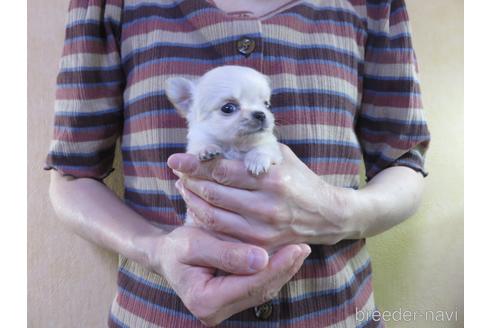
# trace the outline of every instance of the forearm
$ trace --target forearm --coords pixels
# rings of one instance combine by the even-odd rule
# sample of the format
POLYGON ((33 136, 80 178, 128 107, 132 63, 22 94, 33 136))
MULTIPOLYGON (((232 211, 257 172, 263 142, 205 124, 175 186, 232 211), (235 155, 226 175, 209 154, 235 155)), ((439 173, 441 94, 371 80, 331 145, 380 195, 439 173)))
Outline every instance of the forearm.
POLYGON ((336 187, 326 184, 325 191, 319 194, 323 195, 323 204, 320 205, 319 197, 315 197, 318 209, 316 219, 305 222, 311 226, 307 231, 316 231, 313 235, 303 236, 300 240, 315 244, 331 244, 343 239, 357 239, 370 237, 385 231, 407 219, 417 210, 423 192, 424 180, 421 174, 407 167, 399 166, 383 170, 368 183, 364 188, 357 190, 336 187))
POLYGON ((82 237, 99 245, 123 255, 149 268, 153 265, 151 256, 154 252, 157 240, 167 232, 162 229, 154 226, 122 202, 110 189, 100 182, 88 178, 72 179, 64 177, 54 170, 51 175, 50 194, 51 201, 57 215, 69 228, 82 237))
POLYGON ((360 190, 355 192, 354 202, 352 207, 350 220, 359 227, 360 237, 364 238, 373 236, 385 231, 400 223, 415 213, 420 203, 424 188, 424 178, 421 174, 407 167, 401 166, 396 166, 385 169, 375 176, 365 187, 360 190))

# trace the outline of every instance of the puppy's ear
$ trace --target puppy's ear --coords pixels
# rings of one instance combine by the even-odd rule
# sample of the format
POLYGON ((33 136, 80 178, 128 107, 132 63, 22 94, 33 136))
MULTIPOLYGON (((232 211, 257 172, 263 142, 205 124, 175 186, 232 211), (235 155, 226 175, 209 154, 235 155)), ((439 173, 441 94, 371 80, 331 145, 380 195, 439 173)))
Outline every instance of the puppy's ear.
POLYGON ((189 113, 192 102, 193 93, 194 87, 194 83, 187 79, 180 77, 172 77, 165 81, 164 89, 167 96, 182 117, 186 118, 188 113, 189 113))

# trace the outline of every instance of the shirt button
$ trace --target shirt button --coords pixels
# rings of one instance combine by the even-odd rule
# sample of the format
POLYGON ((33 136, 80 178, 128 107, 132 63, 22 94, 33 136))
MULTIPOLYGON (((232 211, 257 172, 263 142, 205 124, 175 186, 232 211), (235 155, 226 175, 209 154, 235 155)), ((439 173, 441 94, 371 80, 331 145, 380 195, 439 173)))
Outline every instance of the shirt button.
POLYGON ((248 56, 255 50, 256 44, 254 40, 250 38, 246 37, 243 37, 243 38, 237 41, 236 45, 238 52, 247 57, 248 56))
POLYGON ((259 319, 262 320, 266 320, 270 318, 272 314, 273 308, 272 303, 270 302, 268 302, 261 305, 257 306, 254 307, 255 316, 259 319))

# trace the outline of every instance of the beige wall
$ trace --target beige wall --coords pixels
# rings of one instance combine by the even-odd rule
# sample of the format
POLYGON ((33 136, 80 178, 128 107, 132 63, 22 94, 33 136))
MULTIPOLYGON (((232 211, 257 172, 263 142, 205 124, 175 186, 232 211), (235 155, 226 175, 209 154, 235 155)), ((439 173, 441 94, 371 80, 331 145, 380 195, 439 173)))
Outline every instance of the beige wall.
POLYGON ((463 2, 459 0, 407 0, 414 36, 414 43, 419 61, 420 73, 427 117, 432 136, 431 147, 427 157, 427 167, 429 172, 423 204, 415 216, 394 229, 369 241, 370 250, 373 260, 376 300, 382 310, 440 311, 458 311, 458 322, 431 322, 420 319, 411 323, 388 324, 387 327, 463 327, 463 321, 463 57, 463 2))
MULTIPOLYGON (((396 228, 369 241, 373 262, 376 298, 381 310, 440 311, 458 311, 458 322, 433 322, 420 319, 410 323, 387 323, 387 327, 461 327, 463 322, 463 84, 463 3, 459 0, 407 0, 414 32, 414 41, 419 61, 427 115, 433 139, 428 159, 427 189, 422 207, 414 217, 396 228)), ((29 0, 28 19, 29 52, 28 57, 28 192, 28 322, 30 327, 101 327, 105 325, 109 306, 115 291, 116 256, 89 244, 62 228, 49 204, 47 193, 49 174, 42 171, 43 160, 51 137, 54 86, 63 37, 63 29, 68 0, 29 0)), ((121 191, 121 180, 113 173, 112 186, 121 191)))

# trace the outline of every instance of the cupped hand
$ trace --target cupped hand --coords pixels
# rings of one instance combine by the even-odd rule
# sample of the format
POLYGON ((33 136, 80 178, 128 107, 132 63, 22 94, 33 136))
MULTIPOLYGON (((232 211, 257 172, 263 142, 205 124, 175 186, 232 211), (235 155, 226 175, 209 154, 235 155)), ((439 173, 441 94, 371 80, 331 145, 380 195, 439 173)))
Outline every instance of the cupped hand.
POLYGON ((304 260, 310 254, 310 248, 306 244, 292 245, 285 246, 269 259, 266 251, 259 247, 241 243, 227 242, 217 239, 200 228, 183 226, 162 237, 156 245, 152 258, 153 268, 157 273, 163 275, 191 313, 207 326, 214 326, 233 315, 251 307, 259 305, 271 299, 276 295, 283 285, 287 283, 300 268, 304 260), (231 273, 230 275, 215 276, 216 269, 231 273))
POLYGON ((303 242, 316 243, 321 235, 324 243, 333 244, 349 236, 354 229, 347 224, 346 215, 349 189, 335 187, 326 183, 303 163, 287 146, 280 144, 283 160, 282 164, 272 166, 266 174, 255 176, 248 172, 241 161, 219 159, 202 163, 192 154, 174 154, 168 160, 168 164, 180 178, 176 185, 187 204, 189 214, 197 225, 238 239, 245 242, 258 245, 270 251, 274 250, 283 245, 303 242))

